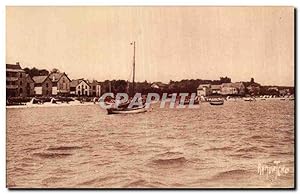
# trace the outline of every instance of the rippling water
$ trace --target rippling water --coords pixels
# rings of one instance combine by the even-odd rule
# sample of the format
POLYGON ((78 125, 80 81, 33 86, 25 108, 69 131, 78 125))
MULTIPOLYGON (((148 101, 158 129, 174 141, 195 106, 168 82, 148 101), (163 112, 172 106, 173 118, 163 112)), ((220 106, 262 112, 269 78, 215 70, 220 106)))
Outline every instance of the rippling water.
POLYGON ((150 112, 133 115, 109 115, 97 105, 59 107, 7 109, 7 186, 12 187, 27 187, 31 188, 40 187, 88 188, 143 187, 196 187, 200 188, 217 187, 293 187, 294 183, 294 101, 267 100, 252 102, 227 102, 222 106, 212 106, 206 103, 200 105, 200 109, 159 109, 157 104, 150 112), (269 166, 273 166, 273 161, 280 161, 280 165, 284 165, 290 171, 276 178, 273 174, 267 176, 258 174, 258 165, 263 164, 269 166))

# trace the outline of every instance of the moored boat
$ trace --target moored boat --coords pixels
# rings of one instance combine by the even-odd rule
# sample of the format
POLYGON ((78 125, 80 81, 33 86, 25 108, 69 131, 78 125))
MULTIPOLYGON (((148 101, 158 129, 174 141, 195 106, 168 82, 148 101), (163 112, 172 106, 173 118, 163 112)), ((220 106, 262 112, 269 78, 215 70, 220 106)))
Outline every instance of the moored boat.
POLYGON ((255 101, 255 98, 250 97, 246 97, 242 99, 244 99, 244 101, 255 101))
MULTIPOLYGON (((137 107, 128 108, 130 101, 124 102, 118 105, 117 108, 113 107, 116 102, 114 101, 116 100, 111 100, 110 102, 106 102, 106 104, 111 105, 112 105, 112 108, 108 108, 106 109, 108 114, 133 114, 147 112, 147 110, 145 107, 145 105, 137 107)), ((133 45, 134 52, 133 53, 133 72, 132 89, 132 94, 134 94, 135 89, 134 85, 135 86, 135 50, 136 49, 135 40, 134 42, 130 44, 133 45)))
POLYGON ((111 108, 107 109, 107 113, 110 114, 130 114, 143 113, 147 111, 144 105, 143 107, 129 108, 111 108))
POLYGON ((208 102, 211 104, 209 105, 223 105, 224 104, 224 100, 216 100, 208 102))

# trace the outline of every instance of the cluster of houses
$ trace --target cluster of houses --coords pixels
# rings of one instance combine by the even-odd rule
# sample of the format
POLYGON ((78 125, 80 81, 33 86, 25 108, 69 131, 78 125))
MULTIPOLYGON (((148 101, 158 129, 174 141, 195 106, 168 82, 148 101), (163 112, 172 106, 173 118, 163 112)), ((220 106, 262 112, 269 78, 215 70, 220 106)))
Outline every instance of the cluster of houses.
POLYGON ((58 96, 56 95, 65 96, 93 96, 97 97, 101 96, 101 84, 95 80, 91 81, 83 79, 78 79, 72 80, 68 77, 66 73, 52 72, 47 75, 34 76, 32 77, 27 74, 21 67, 18 62, 15 64, 6 64, 6 92, 8 97, 16 97, 39 96, 58 96))
MULTIPOLYGON (((102 93, 107 90, 104 84, 102 89, 101 83, 95 80, 91 81, 84 79, 75 79, 71 80, 66 73, 54 72, 48 73, 41 73, 44 75, 34 76, 32 77, 23 70, 18 62, 15 64, 6 64, 6 89, 7 97, 16 97, 39 96, 87 96, 100 97, 102 93)), ((200 84, 197 89, 197 95, 200 96, 225 95, 223 96, 232 95, 242 96, 249 95, 258 95, 264 93, 274 94, 282 96, 292 94, 289 88, 270 87, 266 87, 254 82, 253 77, 250 82, 239 82, 231 83, 230 78, 225 77, 225 83, 220 79, 219 84, 200 84)), ((170 89, 173 84, 165 84, 161 82, 152 82, 150 88, 158 90, 170 89)))
POLYGON ((238 95, 242 96, 245 95, 245 85, 241 82, 237 82, 235 83, 223 83, 218 85, 206 84, 200 84, 198 88, 197 89, 197 95, 200 96, 210 96, 215 94, 226 95, 238 95))
POLYGON ((291 89, 276 87, 274 86, 270 87, 266 86, 262 86, 259 84, 254 82, 254 80, 250 82, 242 82, 228 83, 224 83, 216 85, 212 84, 200 84, 198 88, 197 89, 197 95, 200 96, 207 96, 216 95, 231 96, 229 95, 240 96, 250 95, 252 96, 259 95, 263 93, 271 94, 281 96, 291 95, 292 94, 290 90, 291 89))

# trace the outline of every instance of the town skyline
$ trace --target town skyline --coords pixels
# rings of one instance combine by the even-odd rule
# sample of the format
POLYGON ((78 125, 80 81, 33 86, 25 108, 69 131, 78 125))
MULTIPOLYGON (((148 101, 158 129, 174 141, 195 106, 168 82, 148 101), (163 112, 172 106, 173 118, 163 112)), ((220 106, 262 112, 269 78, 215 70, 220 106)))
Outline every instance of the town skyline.
POLYGON ((132 52, 131 41, 137 41, 136 70, 136 81, 162 82, 167 83, 171 80, 178 81, 185 79, 208 79, 213 80, 225 76, 231 77, 232 81, 249 81, 252 77, 259 83, 263 85, 294 86, 294 37, 293 32, 294 13, 292 7, 270 8, 266 7, 254 8, 238 7, 234 8, 202 7, 188 8, 166 7, 46 7, 7 7, 6 42, 6 63, 13 64, 19 61, 22 67, 33 67, 50 70, 56 68, 63 72, 67 72, 70 77, 103 80, 122 79, 131 81, 132 73, 132 52))
MULTIPOLYGON (((165 84, 169 84, 171 80, 173 82, 178 82, 186 80, 193 80, 214 81, 218 81, 221 79, 230 79, 232 83, 237 82, 251 82, 253 78, 253 82, 261 84, 263 86, 271 86, 290 87, 294 87, 294 85, 291 86, 287 85, 263 84, 256 81, 255 77, 249 77, 249 79, 247 80, 234 80, 230 77, 226 75, 223 76, 220 76, 212 79, 202 78, 188 78, 190 79, 184 78, 179 80, 171 79, 167 81, 155 80, 154 81, 148 80, 135 80, 135 82, 140 83, 146 82, 151 83, 158 83, 160 82, 165 84)), ((99 82, 112 81, 122 80, 123 81, 128 81, 130 84, 132 81, 132 79, 122 79, 118 78, 106 79, 98 80, 100 79, 85 77, 81 76, 77 77, 71 77, 67 71, 61 71, 60 69, 53 67, 55 68, 49 69, 41 68, 25 66, 24 67, 18 62, 14 63, 16 64, 10 63, 12 65, 20 65, 23 70, 27 68, 28 70, 35 68, 39 71, 44 71, 45 69, 48 73, 48 75, 54 72, 64 73, 69 77, 70 77, 70 80, 77 80, 84 79, 82 80, 92 81, 94 80, 99 82)), ((46 75, 41 75, 44 76, 46 75)))

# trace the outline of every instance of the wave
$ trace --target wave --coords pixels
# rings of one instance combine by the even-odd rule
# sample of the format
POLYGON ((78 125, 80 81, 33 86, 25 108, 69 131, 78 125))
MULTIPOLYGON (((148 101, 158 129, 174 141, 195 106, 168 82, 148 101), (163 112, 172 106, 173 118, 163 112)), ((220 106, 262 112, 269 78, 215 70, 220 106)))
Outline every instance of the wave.
POLYGON ((33 153, 33 156, 35 156, 46 159, 57 158, 61 158, 66 157, 72 155, 71 153, 33 153))
POLYGON ((175 158, 161 159, 157 159, 152 161, 154 164, 159 165, 181 165, 187 162, 187 159, 184 157, 177 157, 179 158, 175 158))
POLYGON ((158 157, 163 156, 168 156, 181 155, 184 153, 180 152, 172 151, 168 151, 164 153, 162 153, 157 155, 158 157))
POLYGON ((166 187, 166 185, 158 181, 153 182, 149 182, 143 179, 139 179, 139 180, 134 181, 128 184, 124 185, 125 188, 129 188, 144 187, 146 188, 157 187, 155 188, 160 187, 166 187))
POLYGON ((227 147, 223 147, 217 148, 218 147, 213 148, 209 148, 204 150, 205 151, 222 151, 231 150, 232 148, 233 147, 229 147, 225 146, 227 147))
POLYGON ((248 154, 229 154, 228 156, 240 158, 250 159, 254 157, 253 154, 252 154, 246 153, 248 154))
POLYGON ((59 183, 65 178, 61 177, 53 176, 51 177, 49 177, 42 180, 42 184, 45 185, 52 184, 50 185, 54 184, 59 183))
POLYGON ((102 178, 98 177, 87 181, 82 182, 76 185, 81 186, 87 186, 96 185, 94 184, 99 185, 96 183, 98 183, 102 184, 103 182, 116 178, 120 178, 115 176, 114 177, 112 176, 108 176, 106 177, 102 177, 104 178, 100 177, 102 178))
POLYGON ((235 169, 237 170, 230 170, 221 172, 214 176, 213 178, 223 179, 224 178, 228 179, 237 178, 249 175, 250 173, 249 171, 240 169, 235 169))
POLYGON ((186 143, 185 144, 185 145, 190 146, 198 146, 198 143, 192 142, 188 142, 186 143))
POLYGON ((262 148, 260 148, 252 146, 253 147, 242 148, 237 150, 237 152, 262 152, 265 150, 262 148))
POLYGON ((249 138, 251 139, 262 139, 263 137, 259 135, 254 135, 249 138))
POLYGON ((80 146, 60 146, 56 147, 51 147, 47 148, 47 150, 52 151, 67 150, 71 150, 82 149, 82 147, 80 146))

